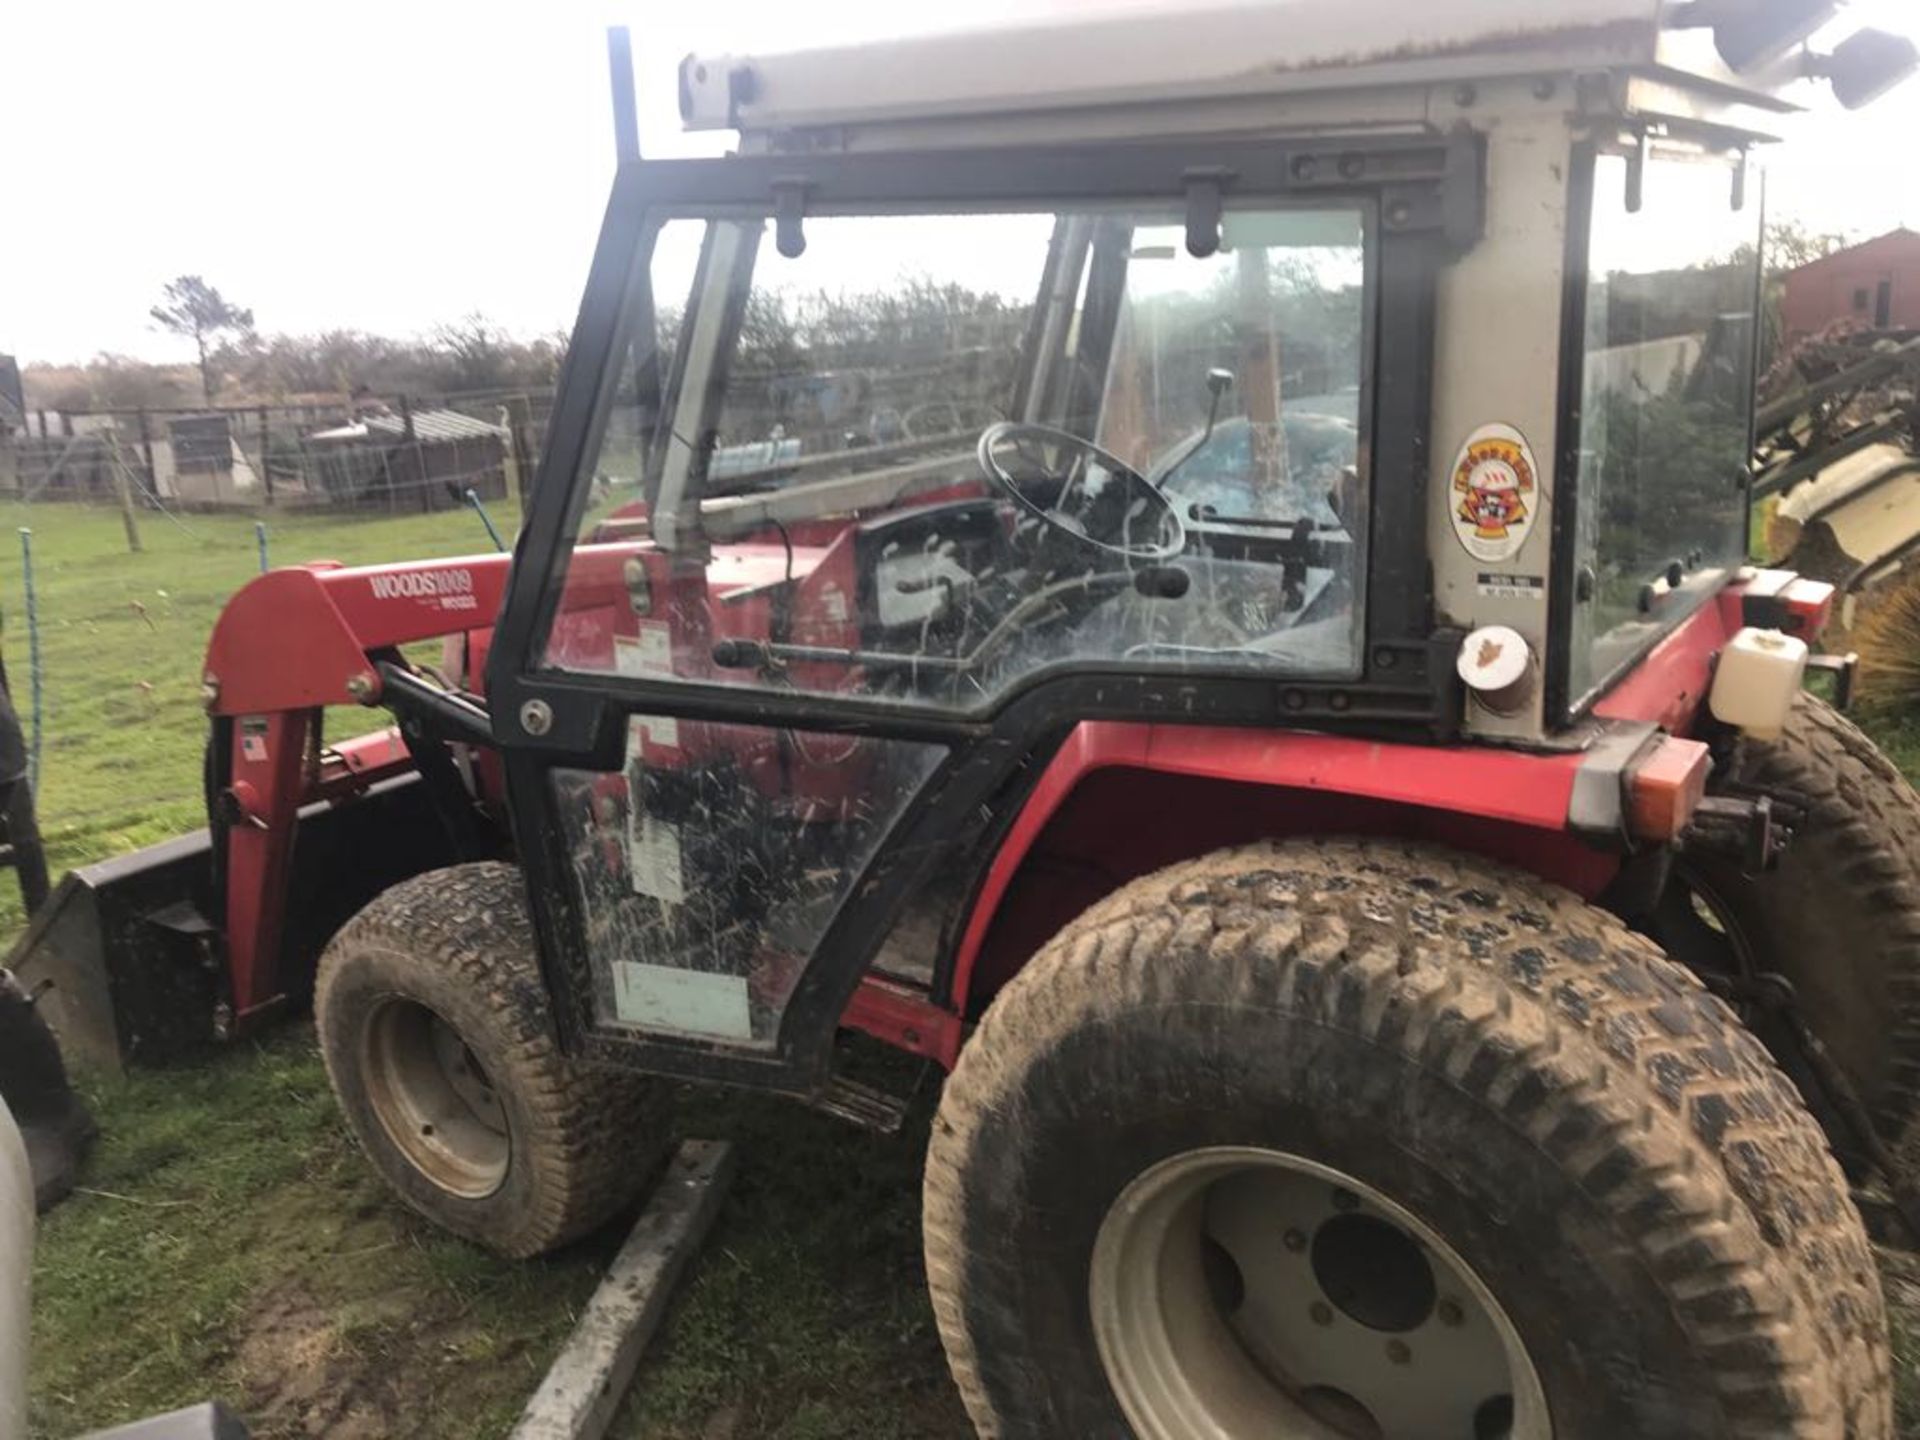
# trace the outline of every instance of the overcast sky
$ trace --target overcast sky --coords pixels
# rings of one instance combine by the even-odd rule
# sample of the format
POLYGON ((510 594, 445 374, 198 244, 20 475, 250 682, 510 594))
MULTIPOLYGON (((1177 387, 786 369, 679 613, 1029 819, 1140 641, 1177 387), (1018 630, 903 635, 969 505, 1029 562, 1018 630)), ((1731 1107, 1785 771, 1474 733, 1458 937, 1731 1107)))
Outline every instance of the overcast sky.
MULTIPOLYGON (((195 271, 253 310, 261 330, 305 332, 341 327, 410 335, 477 310, 524 336, 570 327, 613 165, 603 27, 626 22, 635 30, 644 143, 652 153, 687 152, 674 109, 674 65, 688 50, 749 52, 882 37, 956 12, 894 0, 550 0, 540 5, 420 0, 330 0, 324 5, 212 0, 102 4, 79 0, 0 0, 0 107, 8 138, 0 153, 0 346, 24 360, 77 360, 101 351, 186 360, 186 348, 145 318, 169 277, 195 271)), ((1773 163, 1773 205, 1818 227, 1873 233, 1920 220, 1920 165, 1909 158, 1920 127, 1920 80, 1863 114, 1806 121, 1805 146, 1773 163)), ((1134 4, 1140 0, 969 0, 967 23, 1134 4)), ((1920 31, 1914 0, 1853 0, 1850 23, 1920 31)))

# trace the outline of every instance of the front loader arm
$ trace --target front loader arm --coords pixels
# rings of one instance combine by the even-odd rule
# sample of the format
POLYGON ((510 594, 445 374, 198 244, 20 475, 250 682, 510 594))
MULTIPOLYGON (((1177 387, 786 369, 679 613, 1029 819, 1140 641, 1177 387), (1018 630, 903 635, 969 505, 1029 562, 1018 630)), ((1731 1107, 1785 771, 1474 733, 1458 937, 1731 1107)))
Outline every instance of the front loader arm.
POLYGON ((203 679, 208 711, 214 720, 215 754, 208 800, 216 883, 213 904, 221 910, 233 1026, 244 1027, 272 1009, 283 998, 282 954, 295 835, 302 806, 348 800, 415 770, 415 760, 397 730, 389 729, 322 749, 317 745, 319 710, 326 705, 372 704, 383 688, 378 658, 406 644, 488 626, 499 609, 509 557, 490 555, 362 568, 317 565, 268 572, 238 591, 223 611, 210 638, 203 679))

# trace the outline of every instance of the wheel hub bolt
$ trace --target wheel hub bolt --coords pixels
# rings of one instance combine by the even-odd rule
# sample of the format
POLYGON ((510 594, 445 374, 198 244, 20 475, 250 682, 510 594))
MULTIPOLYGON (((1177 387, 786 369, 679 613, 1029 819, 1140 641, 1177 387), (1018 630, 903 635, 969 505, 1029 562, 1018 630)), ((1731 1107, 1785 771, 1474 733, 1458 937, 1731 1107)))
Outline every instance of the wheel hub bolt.
POLYGON ((1410 1347, 1403 1341, 1396 1339, 1388 1342, 1386 1349, 1389 1360, 1396 1365, 1404 1365, 1410 1363, 1412 1357, 1410 1347))
POLYGON ((1283 1245, 1288 1251, 1297 1253, 1306 1249, 1307 1241, 1305 1234, 1298 1229, 1290 1228, 1283 1234, 1283 1245))
POLYGON ((1437 1315, 1442 1324, 1451 1327, 1457 1327, 1464 1323, 1464 1313, 1458 1302, 1451 1299, 1443 1299, 1436 1308, 1437 1315))
POLYGON ((1327 1326, 1333 1323, 1333 1312, 1330 1306, 1323 1302, 1315 1301, 1310 1307, 1310 1316, 1316 1325, 1327 1326))

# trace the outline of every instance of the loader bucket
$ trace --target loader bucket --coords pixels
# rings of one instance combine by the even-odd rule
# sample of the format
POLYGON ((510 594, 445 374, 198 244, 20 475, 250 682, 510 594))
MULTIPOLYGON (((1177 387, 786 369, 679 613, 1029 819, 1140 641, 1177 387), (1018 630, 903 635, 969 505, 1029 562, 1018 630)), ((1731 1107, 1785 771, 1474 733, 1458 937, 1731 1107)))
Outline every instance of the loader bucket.
POLYGON ((1836 586, 1843 601, 1826 635, 1830 648, 1844 649, 1862 604, 1872 604, 1874 592, 1909 569, 1920 550, 1920 407, 1913 398, 1920 378, 1920 337, 1829 332, 1799 340, 1776 365, 1776 374, 1793 377, 1793 387, 1757 412, 1752 494, 1756 500, 1779 497, 1767 526, 1766 547, 1773 563, 1836 586))
POLYGON ((71 1086, 57 1044, 27 991, 6 970, 0 970, 0 1110, 11 1114, 23 1139, 36 1210, 45 1210, 71 1191, 82 1158, 95 1133, 91 1117, 71 1086))
POLYGON ((1920 461, 1902 445, 1879 443, 1839 459, 1783 498, 1776 513, 1771 537, 1795 571, 1836 585, 1845 596, 1862 593, 1899 571, 1920 546, 1920 461))
MULTIPOLYGON (((30 992, 42 989, 36 1006, 53 1028, 70 1063, 118 1073, 127 1064, 156 1065, 191 1058, 231 1032, 222 924, 213 892, 213 853, 211 833, 205 829, 113 859, 68 872, 5 962, 30 992)), ((311 804, 299 812, 278 979, 292 1007, 310 996, 313 965, 325 943, 345 920, 382 890, 416 873, 454 861, 453 847, 416 774, 376 785, 351 801, 311 804)))

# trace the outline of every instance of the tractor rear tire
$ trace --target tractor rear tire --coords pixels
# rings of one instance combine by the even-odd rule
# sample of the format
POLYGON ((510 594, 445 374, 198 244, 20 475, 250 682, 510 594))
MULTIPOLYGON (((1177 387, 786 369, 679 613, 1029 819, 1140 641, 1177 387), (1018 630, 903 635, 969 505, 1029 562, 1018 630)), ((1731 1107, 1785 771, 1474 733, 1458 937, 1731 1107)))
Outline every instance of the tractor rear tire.
MULTIPOLYGON (((1727 860, 1687 860, 1676 870, 1680 894, 1670 897, 1656 935, 1675 957, 1706 973, 1716 969, 1782 974, 1793 984, 1800 1010, 1868 1107, 1884 1140, 1898 1141, 1920 1106, 1920 795, 1854 724, 1817 697, 1802 694, 1777 741, 1738 740, 1726 777, 1737 785, 1781 792, 1808 809, 1774 871, 1751 878, 1727 860), (1711 923, 1673 909, 1673 900, 1689 901, 1697 895, 1711 923)), ((1857 1164, 1852 1137, 1829 1118, 1828 1128, 1837 1150, 1857 1164)), ((1815 1113, 1827 1114, 1824 1098, 1809 1090, 1815 1113)), ((1798 1070, 1794 1055, 1775 1044, 1790 1070, 1798 1070)))
POLYGON ((440 1226, 509 1258, 545 1253, 600 1224, 631 1201, 655 1170, 666 1140, 665 1088, 640 1076, 580 1065, 560 1053, 552 1029, 520 872, 510 865, 485 861, 429 872, 392 887, 359 912, 334 938, 320 961, 315 1000, 316 1023, 331 1084, 350 1127, 376 1170, 408 1205, 440 1226))
POLYGON ((1435 1411, 1405 1419, 1410 1387, 1453 1385, 1450 1355, 1485 1320, 1501 1339, 1513 1384, 1445 1433, 1571 1437, 1788 1436, 1880 1440, 1892 1433, 1888 1332, 1873 1260, 1841 1174, 1792 1087, 1723 1003, 1618 920, 1553 885, 1473 857, 1370 840, 1262 844, 1179 865, 1127 885, 1068 926, 996 997, 947 1084, 930 1143, 924 1194, 925 1255, 936 1317, 963 1400, 983 1437, 1120 1436, 1439 1433, 1435 1411), (1234 1205, 1212 1174, 1277 1195, 1319 1195, 1309 1222, 1234 1205), (1235 1252, 1220 1228, 1233 1213, 1254 1215, 1257 1252, 1235 1252), (1367 1407, 1366 1385, 1403 1419, 1388 1425, 1367 1407), (1338 1283, 1322 1276, 1322 1249, 1347 1267, 1338 1283), (1342 1365, 1362 1380, 1325 1380, 1342 1365))

